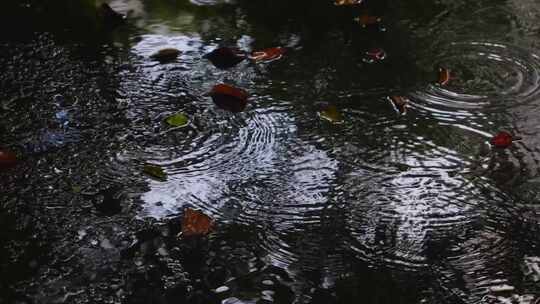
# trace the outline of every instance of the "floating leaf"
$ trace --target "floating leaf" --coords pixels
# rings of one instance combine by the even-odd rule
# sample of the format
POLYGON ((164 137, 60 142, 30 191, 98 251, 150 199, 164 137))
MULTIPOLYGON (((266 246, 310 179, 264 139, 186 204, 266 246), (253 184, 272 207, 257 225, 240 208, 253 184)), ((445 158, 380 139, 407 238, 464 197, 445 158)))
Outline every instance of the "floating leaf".
POLYGON ((320 107, 322 107, 322 109, 319 113, 319 117, 331 123, 335 124, 339 124, 343 123, 343 117, 341 113, 335 105, 332 105, 324 104, 320 107))
POLYGON ((166 48, 158 51, 150 56, 151 58, 160 62, 161 63, 169 62, 175 60, 181 53, 178 49, 172 48, 166 48))
POLYGON ((214 86, 209 94, 212 98, 215 104, 222 109, 236 113, 244 110, 247 104, 248 100, 248 93, 241 89, 225 84, 219 84, 214 86))
POLYGON ((441 86, 445 86, 446 85, 450 82, 451 78, 451 74, 450 70, 443 67, 440 67, 438 70, 438 82, 441 86))
POLYGON ((364 61, 367 63, 373 63, 384 60, 386 57, 387 56, 385 51, 383 49, 379 48, 374 48, 365 52, 364 61))
POLYGON ((220 47, 205 55, 204 54, 204 58, 208 59, 213 65, 221 69, 226 69, 235 66, 247 58, 246 53, 237 48, 220 47))
POLYGON ((286 51, 286 49, 282 47, 273 47, 275 48, 262 49, 264 50, 252 52, 251 56, 250 54, 250 59, 254 60, 255 61, 265 61, 267 62, 277 60, 283 57, 283 56, 286 51))
POLYGON ((182 236, 196 236, 207 235, 212 230, 213 226, 213 221, 211 218, 200 211, 189 208, 184 210, 182 222, 182 236))
POLYGON ((143 172, 147 175, 160 181, 166 181, 167 179, 167 175, 163 168, 159 166, 151 164, 145 164, 143 168, 143 172))
POLYGON ((387 98, 389 99, 389 100, 392 104, 395 110, 401 115, 406 114, 406 110, 409 102, 409 100, 407 97, 394 95, 387 98))
POLYGON ((17 163, 17 158, 16 154, 8 150, 1 150, 0 148, 0 170, 4 169, 8 169, 14 167, 17 163))
POLYGON ((170 116, 165 119, 165 122, 171 126, 177 127, 181 127, 186 126, 189 122, 189 118, 183 113, 177 113, 170 116))
POLYGON ((369 14, 363 14, 355 18, 355 21, 359 23, 362 27, 367 27, 367 26, 379 24, 382 20, 381 17, 368 15, 369 14))
POLYGON ((359 5, 364 1, 360 0, 335 0, 334 3, 334 5, 338 6, 351 5, 359 5))
POLYGON ((490 144, 497 148, 502 148, 502 149, 510 147, 514 141, 522 139, 518 137, 514 137, 508 132, 504 131, 500 131, 490 139, 490 144))

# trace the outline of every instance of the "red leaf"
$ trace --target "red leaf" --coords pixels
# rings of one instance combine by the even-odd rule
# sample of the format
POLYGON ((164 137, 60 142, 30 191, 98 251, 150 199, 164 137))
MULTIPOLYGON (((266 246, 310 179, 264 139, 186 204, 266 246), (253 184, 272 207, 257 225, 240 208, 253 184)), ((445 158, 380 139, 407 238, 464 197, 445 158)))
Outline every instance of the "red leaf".
POLYGON ((490 142, 494 147, 499 148, 507 148, 511 146, 514 140, 513 136, 509 133, 505 131, 501 131, 491 138, 490 142))
POLYGON ((219 84, 214 86, 209 94, 212 98, 215 104, 219 107, 225 110, 237 113, 243 111, 247 104, 248 100, 248 93, 241 89, 225 84, 219 84))
POLYGON ((0 170, 3 169, 8 169, 14 167, 17 163, 17 159, 16 154, 12 152, 7 150, 0 150, 0 170))
POLYGON ((375 48, 368 50, 365 54, 365 56, 364 61, 368 63, 373 63, 384 60, 386 57, 386 53, 383 49, 379 48, 375 48))
POLYGON ((451 78, 451 74, 450 70, 442 67, 441 66, 438 70, 438 83, 443 86, 447 85, 450 82, 451 78))
POLYGON ((200 211, 188 208, 184 211, 182 222, 182 236, 196 236, 207 235, 212 230, 213 226, 213 221, 211 218, 200 211))
POLYGON ((258 51, 252 52, 250 59, 254 60, 255 61, 270 61, 277 60, 283 57, 283 56, 286 51, 286 49, 282 47, 272 47, 274 48, 269 48, 258 51))

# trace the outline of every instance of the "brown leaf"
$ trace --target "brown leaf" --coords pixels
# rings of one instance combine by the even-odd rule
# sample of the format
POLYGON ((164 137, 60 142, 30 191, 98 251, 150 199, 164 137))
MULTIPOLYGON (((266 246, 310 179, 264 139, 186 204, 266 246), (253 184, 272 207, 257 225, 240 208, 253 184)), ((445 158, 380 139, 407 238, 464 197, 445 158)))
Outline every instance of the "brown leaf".
POLYGON ((198 236, 207 235, 212 230, 213 226, 213 221, 211 218, 200 211, 189 208, 184 210, 182 222, 182 236, 198 236))
POLYGON ((276 47, 272 48, 264 49, 260 51, 256 51, 251 54, 250 59, 254 60, 255 61, 270 61, 277 60, 283 57, 283 55, 286 51, 285 48, 281 47, 276 47))
POLYGON ((443 67, 440 67, 438 70, 438 83, 442 86, 448 85, 451 79, 451 72, 450 70, 443 67))
POLYGON ((169 62, 174 60, 179 56, 181 52, 177 49, 173 48, 166 48, 158 51, 150 56, 151 58, 160 62, 161 63, 169 62))
POLYGON ((204 54, 204 58, 208 59, 213 65, 221 69, 226 69, 235 66, 247 58, 246 54, 241 50, 237 48, 220 47, 205 55, 204 54))
POLYGON ((214 86, 209 94, 212 98, 215 104, 222 109, 236 113, 244 110, 247 104, 248 100, 248 93, 241 89, 225 84, 219 84, 214 86))
POLYGON ((362 27, 366 27, 370 25, 374 25, 380 23, 382 19, 381 18, 377 16, 372 16, 367 14, 363 14, 356 18, 355 17, 355 21, 359 23, 362 27))
POLYGON ((390 101, 397 112, 402 115, 405 114, 406 114, 407 107, 409 102, 409 99, 408 98, 403 96, 394 95, 389 97, 388 96, 389 102, 390 101))
POLYGON ((0 148, 0 170, 7 169, 14 167, 17 163, 17 159, 16 154, 8 150, 1 150, 0 148))

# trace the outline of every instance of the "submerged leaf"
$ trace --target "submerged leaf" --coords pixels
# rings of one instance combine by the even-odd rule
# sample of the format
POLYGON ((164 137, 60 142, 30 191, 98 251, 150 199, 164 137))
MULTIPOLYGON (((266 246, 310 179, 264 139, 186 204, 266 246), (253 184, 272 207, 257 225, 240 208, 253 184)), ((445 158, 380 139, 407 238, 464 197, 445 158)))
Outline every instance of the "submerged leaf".
POLYGON ((277 60, 283 57, 283 56, 286 51, 286 49, 282 47, 275 47, 271 48, 265 49, 258 51, 252 52, 252 53, 249 58, 257 62, 260 61, 272 61, 277 60))
POLYGON ((438 83, 442 86, 448 85, 451 79, 451 74, 450 70, 443 67, 440 67, 438 70, 438 83))
POLYGON ((181 53, 178 49, 172 48, 166 48, 158 51, 150 56, 151 58, 160 62, 161 63, 169 62, 175 60, 181 53))
POLYGON ((211 218, 200 211, 189 208, 185 209, 182 221, 182 236, 194 236, 207 235, 212 230, 213 226, 213 221, 211 218))
POLYGON ((166 181, 167 179, 167 175, 163 168, 157 165, 149 164, 145 164, 143 168, 143 172, 147 175, 151 177, 160 181, 166 181))
POLYGON ((189 122, 189 118, 183 113, 177 113, 170 116, 165 119, 165 122, 171 126, 177 127, 181 127, 186 126, 189 122))
POLYGON ((518 137, 514 137, 508 132, 504 131, 500 131, 490 139, 490 144, 497 148, 502 148, 502 149, 510 147, 515 140, 519 140, 522 139, 518 137))
POLYGON ((247 58, 246 53, 237 48, 220 47, 205 55, 204 54, 204 58, 208 59, 212 64, 218 68, 223 69, 231 68, 235 66, 247 58))
POLYGON ((339 124, 343 123, 343 117, 341 113, 335 105, 328 105, 326 104, 322 106, 322 110, 319 113, 319 117, 331 123, 335 124, 339 124))
POLYGON ((4 169, 8 169, 14 167, 17 163, 17 158, 16 154, 8 150, 1 150, 0 148, 0 170, 4 169))
POLYGON ((395 110, 401 115, 406 114, 407 107, 409 102, 409 98, 402 96, 394 95, 389 97, 388 98, 388 99, 392 104, 395 110))
POLYGON ((215 104, 222 109, 236 113, 244 110, 247 104, 248 100, 248 93, 241 89, 225 84, 219 84, 214 86, 209 94, 212 98, 215 104))
POLYGON ((369 14, 363 14, 358 17, 355 18, 355 21, 359 23, 362 27, 366 27, 368 26, 377 24, 381 22, 381 17, 368 15, 369 14))

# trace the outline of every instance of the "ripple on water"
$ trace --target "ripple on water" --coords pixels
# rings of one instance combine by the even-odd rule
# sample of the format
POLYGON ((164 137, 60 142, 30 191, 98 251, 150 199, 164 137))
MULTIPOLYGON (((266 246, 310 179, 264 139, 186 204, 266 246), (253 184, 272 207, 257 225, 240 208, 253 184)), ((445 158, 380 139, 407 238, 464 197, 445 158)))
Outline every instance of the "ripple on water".
POLYGON ((437 85, 429 85, 422 89, 412 93, 413 105, 418 108, 428 112, 442 120, 455 119, 470 120, 481 119, 486 113, 501 112, 506 112, 509 108, 527 104, 536 100, 540 89, 540 58, 535 54, 515 46, 486 42, 457 42, 449 45, 436 59, 435 66, 445 67, 451 71, 451 78, 449 84, 445 86, 437 85))

